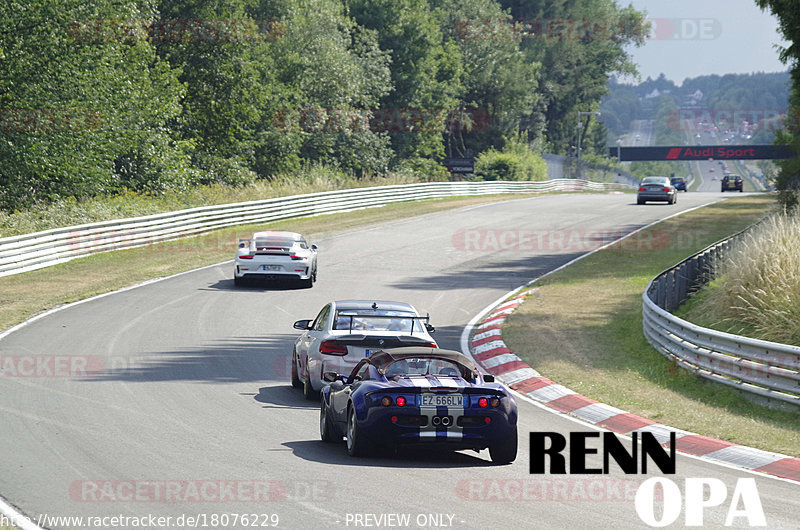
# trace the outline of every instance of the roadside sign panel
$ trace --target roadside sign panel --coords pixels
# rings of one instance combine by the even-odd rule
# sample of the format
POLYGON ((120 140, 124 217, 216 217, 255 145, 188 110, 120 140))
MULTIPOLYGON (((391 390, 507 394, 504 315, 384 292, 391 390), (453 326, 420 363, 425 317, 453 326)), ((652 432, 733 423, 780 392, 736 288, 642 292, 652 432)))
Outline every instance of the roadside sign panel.
POLYGON ((796 153, 787 145, 709 145, 704 146, 666 146, 644 147, 615 147, 609 148, 609 156, 617 158, 621 161, 667 161, 674 160, 678 161, 717 160, 745 160, 768 159, 786 159, 795 157, 796 153))

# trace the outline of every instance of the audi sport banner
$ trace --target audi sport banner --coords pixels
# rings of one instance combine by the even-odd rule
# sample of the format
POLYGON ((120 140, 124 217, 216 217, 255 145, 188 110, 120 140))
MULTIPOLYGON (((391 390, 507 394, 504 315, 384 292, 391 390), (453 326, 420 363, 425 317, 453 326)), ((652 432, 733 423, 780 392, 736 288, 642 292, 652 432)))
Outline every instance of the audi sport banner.
POLYGON ((613 147, 609 149, 609 156, 618 158, 622 161, 665 161, 673 160, 680 161, 707 160, 711 159, 724 160, 745 159, 749 160, 760 159, 783 159, 794 158, 797 154, 787 145, 707 145, 705 146, 668 146, 646 147, 613 147))

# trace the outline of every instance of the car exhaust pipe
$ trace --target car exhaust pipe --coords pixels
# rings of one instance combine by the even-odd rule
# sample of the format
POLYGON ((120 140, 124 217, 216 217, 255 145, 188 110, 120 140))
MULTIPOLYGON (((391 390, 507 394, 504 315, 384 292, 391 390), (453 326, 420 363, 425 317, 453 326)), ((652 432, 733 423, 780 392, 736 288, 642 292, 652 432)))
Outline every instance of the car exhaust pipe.
POLYGON ((432 419, 432 423, 435 427, 440 425, 444 426, 448 426, 451 424, 451 420, 449 416, 442 417, 438 416, 434 416, 432 419))

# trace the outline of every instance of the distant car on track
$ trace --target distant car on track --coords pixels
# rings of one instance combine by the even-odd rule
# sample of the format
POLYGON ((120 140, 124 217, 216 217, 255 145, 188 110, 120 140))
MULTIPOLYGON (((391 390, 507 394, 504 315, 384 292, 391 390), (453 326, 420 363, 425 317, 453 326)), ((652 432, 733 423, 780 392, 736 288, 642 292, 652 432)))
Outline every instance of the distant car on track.
POLYGON ((454 450, 471 449, 478 451, 488 448, 492 461, 501 464, 511 463, 517 456, 517 406, 513 397, 505 387, 494 382, 494 376, 480 374, 472 361, 461 352, 419 347, 381 350, 361 360, 348 375, 332 372, 325 372, 325 380, 330 384, 323 389, 320 410, 320 435, 324 442, 339 442, 345 435, 347 451, 351 456, 361 456, 380 446, 392 448, 402 445, 426 445, 450 448, 454 450))
POLYGON ((273 280, 290 279, 299 280, 305 287, 311 287, 317 278, 317 247, 308 243, 302 235, 293 232, 279 231, 265 231, 254 233, 251 239, 241 239, 236 254, 234 266, 234 284, 240 287, 246 279, 262 279, 273 280))
POLYGON ((323 307, 314 320, 298 320, 293 327, 304 332, 296 339, 292 352, 291 381, 294 388, 302 388, 307 399, 318 399, 320 390, 327 384, 323 379, 323 372, 330 371, 347 374, 362 359, 381 349, 409 346, 439 347, 431 335, 435 329, 429 324, 429 316, 421 316, 413 306, 402 302, 361 300, 345 300, 331 302, 323 307))
POLYGON ((677 190, 686 192, 688 191, 687 186, 686 179, 683 177, 671 177, 670 179, 671 183, 675 188, 677 190))
POLYGON ((670 178, 661 176, 648 176, 643 179, 637 193, 637 204, 644 204, 648 201, 657 201, 666 202, 669 204, 675 204, 677 201, 677 191, 670 181, 670 178))
POLYGON ((730 191, 736 191, 743 192, 743 180, 740 176, 731 174, 724 176, 721 182, 721 192, 730 191))

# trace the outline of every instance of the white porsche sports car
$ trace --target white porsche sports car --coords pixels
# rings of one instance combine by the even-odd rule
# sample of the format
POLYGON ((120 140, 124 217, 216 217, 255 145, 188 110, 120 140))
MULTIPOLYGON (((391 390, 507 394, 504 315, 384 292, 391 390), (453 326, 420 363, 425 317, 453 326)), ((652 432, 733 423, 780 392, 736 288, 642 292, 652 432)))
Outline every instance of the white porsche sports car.
POLYGON ((317 274, 317 245, 309 245, 303 236, 294 232, 278 231, 255 232, 251 239, 241 239, 236 254, 234 268, 234 282, 238 287, 247 279, 266 279, 270 280, 293 279, 301 281, 305 287, 311 287, 316 280, 317 274))
POLYGON ((291 381, 294 388, 302 388, 307 399, 319 399, 319 391, 328 383, 323 380, 323 372, 349 373, 359 361, 377 351, 397 347, 414 346, 439 348, 430 334, 435 331, 429 322, 429 316, 421 316, 413 306, 400 302, 363 300, 346 300, 332 302, 323 307, 314 320, 300 320, 294 323, 294 328, 304 331, 295 342, 292 356, 291 381))

